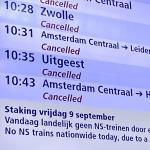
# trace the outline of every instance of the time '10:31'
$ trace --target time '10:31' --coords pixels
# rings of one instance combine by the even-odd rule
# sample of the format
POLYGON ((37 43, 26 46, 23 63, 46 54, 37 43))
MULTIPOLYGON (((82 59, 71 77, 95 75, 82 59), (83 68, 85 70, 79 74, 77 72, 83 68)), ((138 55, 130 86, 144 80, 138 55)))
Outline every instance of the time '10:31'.
POLYGON ((7 35, 8 34, 9 34, 21 36, 26 36, 33 37, 33 29, 28 29, 24 27, 19 28, 15 26, 5 25, 7 35))

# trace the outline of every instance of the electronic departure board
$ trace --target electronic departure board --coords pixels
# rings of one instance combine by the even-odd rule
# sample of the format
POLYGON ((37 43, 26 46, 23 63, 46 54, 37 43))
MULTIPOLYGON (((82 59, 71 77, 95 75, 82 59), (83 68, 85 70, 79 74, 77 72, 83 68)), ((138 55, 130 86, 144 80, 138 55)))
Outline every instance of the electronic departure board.
POLYGON ((57 150, 111 150, 109 149, 118 150, 150 150, 150 37, 150 21, 149 17, 150 5, 149 0, 1 0, 0 3, 0 148, 6 150, 48 150, 52 149, 57 150))

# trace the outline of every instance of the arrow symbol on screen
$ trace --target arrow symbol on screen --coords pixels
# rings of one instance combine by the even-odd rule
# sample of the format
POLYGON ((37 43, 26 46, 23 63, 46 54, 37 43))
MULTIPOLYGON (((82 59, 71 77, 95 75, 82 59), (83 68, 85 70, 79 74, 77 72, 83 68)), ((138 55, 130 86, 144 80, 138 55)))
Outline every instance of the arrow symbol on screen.
POLYGON ((127 45, 125 45, 121 47, 124 48, 126 51, 128 49, 127 45))
POLYGON ((135 93, 141 97, 143 95, 141 91, 137 92, 139 93, 135 93))

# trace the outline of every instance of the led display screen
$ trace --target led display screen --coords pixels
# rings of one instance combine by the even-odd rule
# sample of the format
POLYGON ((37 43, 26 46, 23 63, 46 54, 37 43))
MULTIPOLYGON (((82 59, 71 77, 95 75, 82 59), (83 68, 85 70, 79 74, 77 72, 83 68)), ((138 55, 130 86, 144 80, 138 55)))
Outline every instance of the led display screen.
POLYGON ((0 145, 1 149, 10 150, 48 150, 52 149, 59 150, 101 150, 99 149, 108 150, 112 149, 119 150, 149 150, 150 146, 150 68, 150 21, 149 17, 150 3, 148 0, 31 0, 1 0, 0 3, 0 145))

